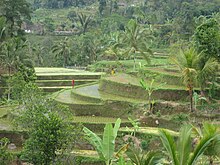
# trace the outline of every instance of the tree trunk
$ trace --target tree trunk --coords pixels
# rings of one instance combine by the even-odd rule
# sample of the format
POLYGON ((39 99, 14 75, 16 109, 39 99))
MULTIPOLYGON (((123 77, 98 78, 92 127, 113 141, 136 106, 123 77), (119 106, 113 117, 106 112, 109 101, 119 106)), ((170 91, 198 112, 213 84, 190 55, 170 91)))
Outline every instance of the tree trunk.
POLYGON ((8 70, 9 78, 8 87, 7 100, 9 101, 10 100, 11 90, 11 68, 9 65, 8 70))
POLYGON ((133 57, 134 64, 134 68, 133 68, 135 72, 136 68, 136 63, 135 52, 134 53, 134 59, 133 57))
POLYGON ((110 16, 112 14, 113 4, 112 0, 110 0, 110 12, 109 10, 110 16))
POLYGON ((67 57, 65 52, 63 56, 64 60, 63 67, 65 68, 67 65, 67 57))
POLYGON ((193 90, 191 89, 189 89, 190 103, 190 111, 193 112, 194 112, 193 103, 193 90))

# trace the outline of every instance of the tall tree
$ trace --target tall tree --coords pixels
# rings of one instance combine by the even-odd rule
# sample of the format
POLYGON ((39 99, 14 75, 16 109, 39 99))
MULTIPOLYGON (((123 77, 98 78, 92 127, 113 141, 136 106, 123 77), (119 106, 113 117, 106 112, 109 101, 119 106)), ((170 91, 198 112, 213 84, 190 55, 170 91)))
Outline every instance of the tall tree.
POLYGON ((193 106, 193 90, 196 83, 196 79, 197 73, 196 68, 195 68, 198 56, 197 52, 193 49, 192 48, 184 51, 182 50, 181 49, 179 54, 173 55, 172 59, 174 62, 179 68, 181 72, 181 76, 185 85, 186 85, 188 92, 189 90, 190 103, 190 107, 191 113, 194 109, 193 106))
POLYGON ((139 53, 148 61, 150 60, 149 55, 150 54, 152 54, 152 52, 148 47, 146 44, 147 44, 147 39, 152 39, 153 37, 148 33, 148 29, 141 28, 139 24, 134 20, 130 20, 127 25, 125 30, 122 34, 123 39, 123 43, 125 43, 127 48, 126 49, 126 54, 132 55, 133 56, 134 64, 134 71, 136 67, 136 54, 139 53))
POLYGON ((18 70, 21 65, 25 65, 31 67, 32 65, 32 63, 26 54, 25 49, 27 45, 26 44, 21 38, 15 38, 15 37, 6 41, 5 40, 1 46, 0 59, 1 64, 6 68, 7 68, 9 77, 8 90, 8 100, 10 100, 11 88, 10 79, 11 81, 11 76, 13 69, 14 71, 18 70))
POLYGON ((107 0, 99 0, 99 14, 102 15, 103 15, 103 11, 104 11, 107 5, 107 0))
POLYGON ((197 84, 199 85, 201 94, 202 97, 206 97, 205 93, 205 89, 209 83, 214 81, 216 77, 218 68, 218 64, 219 65, 217 60, 213 58, 210 58, 204 63, 199 62, 204 59, 202 53, 198 59, 199 61, 198 60, 196 68, 197 74, 196 78, 197 80, 197 84))
POLYGON ((42 66, 43 64, 43 53, 45 48, 39 44, 33 46, 29 45, 30 52, 35 60, 36 67, 37 66, 42 66))
POLYGON ((0 45, 2 41, 6 38, 6 35, 7 31, 6 33, 7 26, 6 25, 6 21, 4 17, 0 17, 0 45))
POLYGON ((194 35, 195 48, 200 52, 202 52, 204 56, 203 59, 204 60, 201 60, 202 65, 211 57, 216 58, 219 62, 220 60, 220 31, 219 24, 215 19, 211 18, 212 19, 209 19, 205 22, 199 26, 197 28, 194 35))
POLYGON ((55 53, 55 56, 56 58, 60 56, 63 60, 63 67, 65 67, 69 64, 68 63, 70 52, 70 39, 67 37, 65 37, 65 39, 60 41, 52 47, 52 53, 55 53))
POLYGON ((0 16, 2 16, 6 18, 6 22, 9 26, 9 32, 11 37, 19 35, 21 32, 21 26, 24 19, 29 19, 31 18, 30 13, 31 15, 31 11, 29 3, 26 2, 26 0, 1 0, 0 3, 0 16))
POLYGON ((78 13, 80 14, 77 14, 78 19, 82 27, 82 32, 84 35, 86 31, 90 22, 92 21, 92 16, 91 15, 87 15, 83 13, 78 13))
POLYGON ((26 44, 21 38, 17 37, 16 38, 12 38, 4 42, 3 43, 1 47, 0 58, 0 60, 5 67, 7 68, 9 76, 11 76, 12 71, 13 69, 16 70, 20 67, 19 66, 21 63, 27 65, 31 64, 31 62, 27 56, 26 55, 26 49, 25 49, 27 45, 26 44))

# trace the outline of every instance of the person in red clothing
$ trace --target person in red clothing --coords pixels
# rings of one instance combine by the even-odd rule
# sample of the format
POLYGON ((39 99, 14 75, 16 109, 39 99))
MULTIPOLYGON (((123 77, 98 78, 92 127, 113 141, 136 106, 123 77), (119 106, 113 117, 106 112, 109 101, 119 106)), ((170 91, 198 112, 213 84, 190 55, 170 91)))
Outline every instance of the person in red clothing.
POLYGON ((74 88, 75 80, 72 80, 72 88, 74 88))

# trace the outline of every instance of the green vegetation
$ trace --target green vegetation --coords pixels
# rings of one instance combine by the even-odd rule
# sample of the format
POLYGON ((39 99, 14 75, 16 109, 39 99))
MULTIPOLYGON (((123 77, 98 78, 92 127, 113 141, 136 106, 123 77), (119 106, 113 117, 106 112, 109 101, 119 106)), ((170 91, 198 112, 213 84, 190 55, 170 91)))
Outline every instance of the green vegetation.
POLYGON ((103 135, 103 139, 101 139, 94 133, 88 129, 86 128, 83 129, 86 134, 89 138, 90 143, 93 144, 97 151, 99 155, 100 159, 104 161, 106 165, 108 165, 112 164, 113 156, 114 156, 115 140, 116 139, 118 130, 120 126, 121 120, 119 119, 115 122, 115 126, 113 128, 112 124, 106 124, 103 135))
MULTIPOLYGON (((167 132, 165 131, 161 131, 161 140, 163 145, 165 149, 168 154, 168 156, 172 162, 173 165, 181 165, 185 164, 189 165, 194 164, 200 161, 199 159, 203 153, 204 154, 206 153, 205 152, 213 143, 218 145, 219 141, 219 133, 216 132, 216 128, 215 126, 206 124, 205 126, 204 124, 204 129, 202 132, 203 134, 197 142, 192 143, 191 136, 192 131, 192 127, 188 125, 186 125, 181 129, 178 141, 178 149, 173 137, 167 132)), ((212 164, 211 162, 210 160, 210 164, 212 164)))
POLYGON ((13 158, 11 153, 7 151, 7 146, 9 142, 10 141, 6 138, 1 138, 0 141, 0 160, 2 165, 6 165, 10 163, 10 160, 11 162, 13 158))
POLYGON ((165 1, 157 0, 134 1, 128 0, 13 0, 0 0, 0 137, 6 137, 0 139, 0 164, 43 164, 47 165, 56 164, 75 164, 140 165, 145 164, 154 165, 159 164, 176 165, 207 164, 211 165, 219 164, 220 132, 219 128, 220 110, 220 74, 219 69, 220 53, 220 0, 165 1))

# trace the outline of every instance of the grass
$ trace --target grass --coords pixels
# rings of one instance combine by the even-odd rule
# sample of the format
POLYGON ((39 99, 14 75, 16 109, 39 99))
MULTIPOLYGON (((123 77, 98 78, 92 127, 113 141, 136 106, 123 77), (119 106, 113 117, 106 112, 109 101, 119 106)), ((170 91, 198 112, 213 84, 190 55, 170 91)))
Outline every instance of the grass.
POLYGON ((1 118, 8 114, 9 108, 7 107, 0 107, 0 118, 1 118))
POLYGON ((105 101, 110 100, 119 101, 123 101, 133 103, 141 103, 146 102, 146 100, 131 98, 129 98, 121 96, 111 94, 101 91, 98 90, 99 87, 96 83, 95 85, 83 86, 85 87, 77 88, 74 92, 73 90, 73 94, 81 95, 85 97, 91 98, 95 98, 105 101))
MULTIPOLYGON (((72 121, 72 122, 77 123, 87 123, 96 124, 100 124, 115 123, 117 119, 117 118, 108 117, 92 116, 73 116, 72 121)), ((129 120, 125 119, 121 119, 122 121, 122 123, 129 122, 129 120)))
MULTIPOLYGON (((112 67, 116 68, 125 67, 123 68, 130 70, 128 69, 133 69, 134 61, 132 60, 120 60, 118 61, 100 61, 94 64, 89 66, 88 68, 93 71, 99 70, 103 70, 108 68, 111 69, 112 67)), ((136 61, 136 67, 137 69, 141 67, 146 67, 162 65, 168 65, 171 63, 165 58, 151 58, 151 62, 149 64, 146 60, 138 59, 136 61)))
POLYGON ((158 73, 156 74, 164 75, 173 76, 180 77, 181 75, 181 73, 177 72, 172 72, 172 73, 168 71, 163 68, 159 67, 155 68, 156 67, 152 67, 144 69, 146 71, 153 72, 150 74, 158 73))
POLYGON ((95 158, 99 158, 98 153, 96 151, 92 150, 74 150, 76 151, 72 151, 71 153, 78 156, 88 157, 95 158))
MULTIPOLYGON (((48 82, 69 82, 72 80, 68 80, 64 79, 66 80, 36 80, 36 82, 43 82, 41 83, 48 82)), ((97 79, 79 79, 81 80, 76 80, 74 81, 81 82, 85 82, 83 81, 87 82, 86 81, 90 82, 93 81, 97 81, 97 79)))
POLYGON ((104 73, 96 72, 95 73, 93 72, 86 71, 73 69, 63 68, 56 68, 40 67, 35 67, 35 71, 37 76, 45 76, 60 75, 101 75, 104 73))
POLYGON ((7 131, 13 131, 14 129, 14 128, 10 120, 3 118, 1 118, 0 121, 0 130, 1 132, 4 131, 2 132, 7 131))
MULTIPOLYGON (((177 136, 179 135, 178 132, 173 131, 168 129, 161 128, 151 127, 139 127, 138 130, 135 131, 138 133, 145 134, 149 135, 160 136, 159 130, 165 130, 169 132, 172 136, 177 136)), ((134 128, 123 127, 119 129, 120 132, 124 132, 129 133, 134 132, 134 128)))
POLYGON ((96 105, 95 103, 91 103, 87 101, 80 100, 75 97, 72 96, 72 89, 65 89, 60 91, 59 91, 53 94, 52 97, 57 101, 61 103, 68 104, 68 105, 75 104, 86 105, 84 104, 91 105, 89 104, 94 105, 94 104, 96 105))
MULTIPOLYGON (((103 78, 109 81, 116 82, 114 83, 128 84, 136 86, 141 86, 140 83, 140 78, 139 78, 132 76, 131 76, 127 74, 116 74, 116 75, 109 77, 103 78)), ((159 89, 171 89, 176 90, 180 89, 181 90, 185 90, 185 87, 183 86, 173 85, 165 84, 161 85, 161 83, 155 81, 152 86, 159 89)), ((150 80, 146 80, 146 84, 150 84, 151 82, 150 80)))

